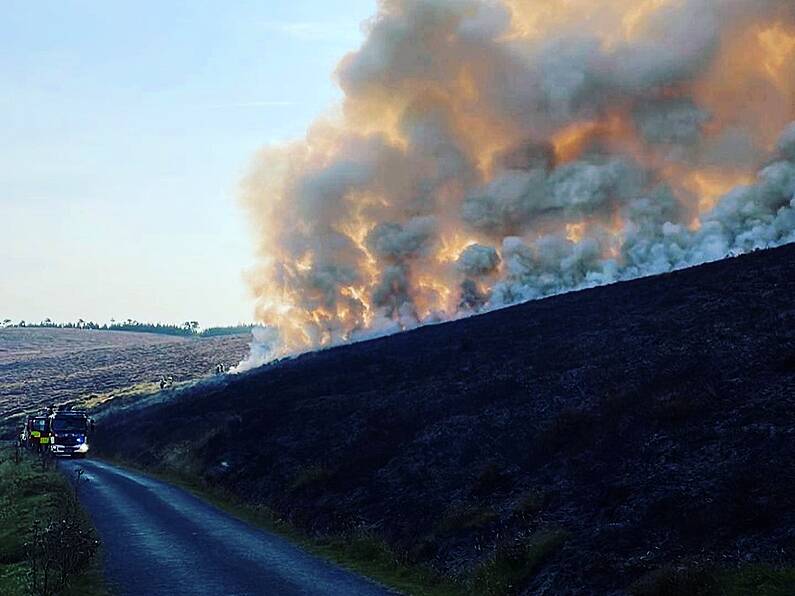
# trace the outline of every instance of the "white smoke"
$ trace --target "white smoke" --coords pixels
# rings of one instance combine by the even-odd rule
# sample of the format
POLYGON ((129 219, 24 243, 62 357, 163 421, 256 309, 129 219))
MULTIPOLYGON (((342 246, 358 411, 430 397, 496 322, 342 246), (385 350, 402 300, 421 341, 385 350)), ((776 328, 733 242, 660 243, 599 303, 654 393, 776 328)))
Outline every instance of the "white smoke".
POLYGON ((772 0, 688 0, 648 3, 576 0, 547 7, 510 0, 383 0, 362 47, 342 60, 336 76, 345 95, 340 121, 319 121, 303 142, 261 154, 245 184, 243 201, 257 230, 260 267, 251 276, 258 299, 257 315, 271 330, 259 333, 241 370, 289 352, 362 339, 553 294, 676 269, 795 239, 795 104, 792 83, 774 77, 793 71, 795 53, 774 55, 777 46, 755 41, 761 33, 788 35, 795 30, 795 7, 772 0), (728 53, 750 41, 758 55, 737 67, 737 77, 723 76, 728 53), (737 99, 735 86, 747 84, 764 92, 765 105, 749 106, 737 99), (636 22, 625 17, 646 5, 652 6, 636 22))
POLYGON ((229 370, 230 374, 239 374, 263 365, 275 359, 279 354, 279 336, 278 332, 275 328, 256 326, 252 328, 252 340, 249 345, 250 349, 249 355, 235 367, 229 370))

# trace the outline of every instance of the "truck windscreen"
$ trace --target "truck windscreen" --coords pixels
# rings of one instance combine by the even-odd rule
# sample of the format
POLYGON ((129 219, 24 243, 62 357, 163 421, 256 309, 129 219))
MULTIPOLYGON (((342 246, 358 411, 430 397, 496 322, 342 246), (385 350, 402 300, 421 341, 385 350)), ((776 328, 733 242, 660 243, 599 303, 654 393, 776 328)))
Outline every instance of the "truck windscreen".
POLYGON ((57 418, 57 417, 52 420, 52 432, 86 432, 86 420, 81 418, 57 418))

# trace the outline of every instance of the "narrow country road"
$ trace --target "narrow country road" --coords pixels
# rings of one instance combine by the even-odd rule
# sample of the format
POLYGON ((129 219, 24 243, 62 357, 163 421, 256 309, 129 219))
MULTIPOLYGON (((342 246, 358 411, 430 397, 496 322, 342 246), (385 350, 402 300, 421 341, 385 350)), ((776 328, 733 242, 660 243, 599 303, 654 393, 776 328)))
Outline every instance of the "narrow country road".
POLYGON ((216 596, 247 595, 280 596, 311 595, 382 596, 388 593, 385 589, 303 551, 280 537, 255 528, 232 517, 183 490, 140 474, 96 460, 70 460, 61 462, 62 471, 74 478, 77 467, 85 470, 79 490, 79 498, 90 515, 103 541, 105 571, 112 593, 120 595, 150 596, 179 594, 216 596))

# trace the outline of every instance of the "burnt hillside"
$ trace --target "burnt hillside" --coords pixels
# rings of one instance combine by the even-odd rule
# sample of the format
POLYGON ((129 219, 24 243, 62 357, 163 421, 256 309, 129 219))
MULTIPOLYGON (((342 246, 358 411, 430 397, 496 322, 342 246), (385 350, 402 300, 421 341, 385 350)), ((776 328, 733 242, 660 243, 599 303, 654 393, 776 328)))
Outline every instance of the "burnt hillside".
POLYGON ((411 560, 460 576, 523 536, 554 533, 562 539, 525 582, 524 594, 621 593, 647 574, 668 564, 691 567, 752 562, 792 563, 795 535, 795 244, 678 272, 550 298, 459 321, 312 354, 266 367, 217 386, 183 394, 172 403, 103 421, 97 443, 105 454, 204 477, 254 501, 266 503, 301 527, 316 533, 341 533, 367 526, 411 560))

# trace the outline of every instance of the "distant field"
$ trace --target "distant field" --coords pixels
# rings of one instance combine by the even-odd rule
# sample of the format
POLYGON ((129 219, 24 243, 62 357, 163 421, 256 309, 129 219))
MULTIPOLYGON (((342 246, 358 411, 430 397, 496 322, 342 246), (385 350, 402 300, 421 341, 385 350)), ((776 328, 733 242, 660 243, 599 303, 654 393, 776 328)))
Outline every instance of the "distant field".
POLYGON ((157 382, 161 375, 172 375, 176 381, 186 381, 211 373, 217 364, 235 365, 248 353, 249 335, 208 338, 184 338, 152 334, 68 329, 15 329, 0 329, 0 420, 49 405, 95 395, 104 395, 133 386, 157 382))

